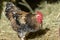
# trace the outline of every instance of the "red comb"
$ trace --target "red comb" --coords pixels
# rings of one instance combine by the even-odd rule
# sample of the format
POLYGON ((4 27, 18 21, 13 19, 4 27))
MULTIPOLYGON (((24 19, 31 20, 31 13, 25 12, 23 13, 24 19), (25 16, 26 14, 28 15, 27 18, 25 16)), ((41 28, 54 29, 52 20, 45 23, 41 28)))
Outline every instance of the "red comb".
POLYGON ((36 19, 38 23, 42 23, 43 18, 43 14, 39 11, 35 12, 37 13, 36 18, 36 19))

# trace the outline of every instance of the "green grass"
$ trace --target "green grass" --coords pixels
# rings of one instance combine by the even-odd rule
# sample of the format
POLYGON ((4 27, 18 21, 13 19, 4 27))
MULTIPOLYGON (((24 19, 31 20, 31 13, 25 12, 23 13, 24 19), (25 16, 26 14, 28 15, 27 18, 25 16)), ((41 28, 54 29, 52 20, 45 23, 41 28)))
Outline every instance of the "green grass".
MULTIPOLYGON (((44 7, 43 8, 39 10, 43 13, 44 17, 43 22, 43 28, 45 29, 46 28, 51 29, 44 34, 44 35, 37 37, 36 37, 32 39, 28 39, 31 40, 60 40, 58 39, 59 37, 59 33, 58 29, 59 31, 60 21, 60 3, 57 3, 53 4, 46 4, 42 5, 44 4, 39 5, 44 7)), ((16 32, 14 31, 13 30, 11 26, 10 21, 6 18, 5 13, 2 13, 2 18, 0 20, 0 40, 20 40, 18 37, 16 32)))

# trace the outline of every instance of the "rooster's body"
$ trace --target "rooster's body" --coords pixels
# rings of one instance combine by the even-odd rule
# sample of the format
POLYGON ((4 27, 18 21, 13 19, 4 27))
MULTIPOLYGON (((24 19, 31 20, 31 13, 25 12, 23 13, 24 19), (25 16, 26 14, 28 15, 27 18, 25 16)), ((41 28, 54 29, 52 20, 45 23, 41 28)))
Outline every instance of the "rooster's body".
POLYGON ((5 12, 6 10, 6 15, 7 17, 10 21, 13 29, 18 33, 19 37, 21 37, 21 40, 24 40, 25 36, 26 36, 31 32, 35 32, 39 30, 40 29, 40 25, 42 22, 42 14, 38 14, 40 13, 38 12, 37 11, 38 15, 37 14, 33 14, 19 10, 13 3, 9 2, 6 4, 6 8, 5 12))

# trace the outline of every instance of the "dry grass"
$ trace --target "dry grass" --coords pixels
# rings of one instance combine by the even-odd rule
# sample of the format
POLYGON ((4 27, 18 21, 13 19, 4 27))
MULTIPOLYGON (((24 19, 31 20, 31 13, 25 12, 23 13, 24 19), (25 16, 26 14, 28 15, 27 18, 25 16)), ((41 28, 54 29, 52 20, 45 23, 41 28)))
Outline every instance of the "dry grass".
MULTIPOLYGON (((44 30, 46 28, 51 29, 49 30, 43 35, 38 37, 38 36, 32 39, 28 39, 31 40, 59 40, 59 32, 60 20, 60 3, 57 3, 53 4, 45 4, 43 5, 43 4, 39 6, 43 6, 42 10, 41 8, 40 10, 43 14, 44 15, 43 26, 44 30)), ((6 17, 4 13, 2 13, 2 18, 0 20, 0 40, 19 40, 19 39, 16 32, 14 31, 13 30, 11 26, 10 22, 6 17)))

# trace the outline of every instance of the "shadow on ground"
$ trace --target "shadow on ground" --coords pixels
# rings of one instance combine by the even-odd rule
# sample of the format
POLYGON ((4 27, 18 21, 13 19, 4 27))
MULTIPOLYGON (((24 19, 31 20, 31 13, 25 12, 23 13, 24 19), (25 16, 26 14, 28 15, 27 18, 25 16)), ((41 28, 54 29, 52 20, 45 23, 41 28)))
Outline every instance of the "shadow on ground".
POLYGON ((46 28, 47 29, 40 29, 39 31, 35 32, 31 33, 33 32, 29 33, 29 35, 25 38, 29 39, 32 39, 38 37, 39 37, 47 33, 50 29, 46 28))

